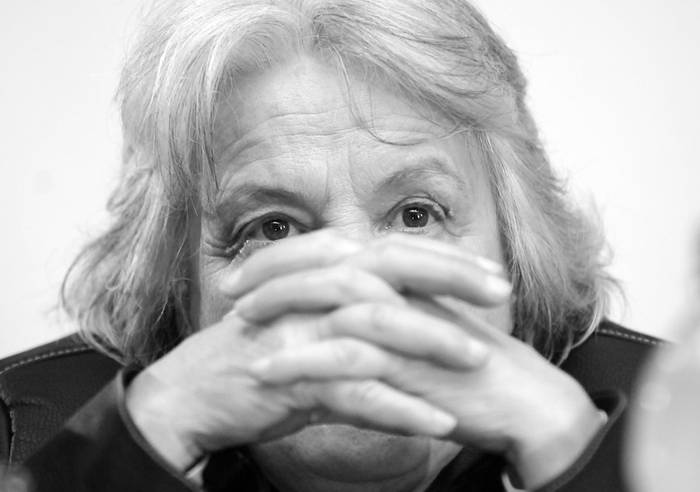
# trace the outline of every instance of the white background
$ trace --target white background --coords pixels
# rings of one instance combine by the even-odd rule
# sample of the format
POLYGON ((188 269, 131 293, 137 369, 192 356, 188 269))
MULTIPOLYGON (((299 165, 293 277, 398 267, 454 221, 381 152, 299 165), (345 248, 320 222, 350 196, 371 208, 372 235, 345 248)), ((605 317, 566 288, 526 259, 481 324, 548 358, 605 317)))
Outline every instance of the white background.
MULTIPOLYGON (((553 162, 571 180, 572 187, 584 201, 594 200, 600 209, 615 256, 611 272, 621 280, 627 295, 627 309, 618 302, 612 317, 640 331, 670 337, 691 308, 700 251, 700 148, 698 135, 700 110, 700 2, 693 0, 589 0, 585 2, 546 0, 480 0, 483 11, 518 54, 531 83, 530 102, 553 162)), ((61 277, 80 245, 105 223, 104 203, 118 171, 120 141, 117 111, 113 99, 120 65, 141 5, 138 0, 41 0, 4 2, 0 25, 0 223, 3 231, 0 246, 0 356, 64 335, 73 327, 54 312, 61 277)))

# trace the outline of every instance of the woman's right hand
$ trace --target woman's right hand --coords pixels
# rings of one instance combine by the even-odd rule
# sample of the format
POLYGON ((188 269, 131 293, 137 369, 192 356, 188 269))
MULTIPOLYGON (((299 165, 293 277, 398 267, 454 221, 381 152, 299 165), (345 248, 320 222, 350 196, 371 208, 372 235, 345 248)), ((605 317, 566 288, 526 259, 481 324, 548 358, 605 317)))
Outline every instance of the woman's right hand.
MULTIPOLYGON (((397 240, 378 240, 333 265, 300 265, 298 274, 314 276, 329 285, 328 296, 315 312, 283 312, 271 320, 259 323, 241 318, 235 309, 217 323, 189 337, 174 349, 140 373, 128 387, 126 405, 132 419, 144 437, 170 464, 181 470, 186 469, 204 455, 223 448, 275 439, 322 421, 341 422, 388 432, 443 437, 452 431, 456 423, 454 417, 415 396, 402 392, 379 381, 344 379, 271 386, 258 380, 251 368, 254 362, 282 349, 292 349, 330 338, 357 339, 416 358, 425 358, 449 367, 476 368, 486 360, 483 345, 466 330, 441 317, 410 305, 400 292, 405 289, 425 297, 450 293, 472 303, 495 304, 508 299, 482 290, 476 278, 492 274, 455 247, 449 255, 451 246, 424 239, 403 237, 397 240), (387 261, 387 248, 393 258, 412 258, 410 272, 399 262, 387 261), (376 271, 363 265, 382 265, 376 271)), ((311 241, 329 241, 322 233, 314 233, 280 243, 253 256, 260 272, 261 261, 273 263, 281 258, 292 266, 295 248, 303 251, 311 241)))

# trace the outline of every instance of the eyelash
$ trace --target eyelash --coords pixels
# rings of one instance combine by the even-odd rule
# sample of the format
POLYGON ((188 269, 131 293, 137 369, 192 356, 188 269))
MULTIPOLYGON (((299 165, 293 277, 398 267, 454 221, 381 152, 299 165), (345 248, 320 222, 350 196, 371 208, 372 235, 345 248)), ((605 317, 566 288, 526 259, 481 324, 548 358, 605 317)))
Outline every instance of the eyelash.
MULTIPOLYGON (((449 208, 441 204, 434 197, 428 196, 426 197, 410 197, 397 204, 392 210, 389 215, 390 219, 384 229, 388 231, 392 229, 391 223, 397 219, 402 211, 408 208, 417 206, 421 208, 426 208, 432 218, 439 223, 444 223, 447 219, 451 217, 451 212, 449 208)), ((409 232, 407 233, 419 234, 426 228, 421 228, 420 231, 409 232)))
MULTIPOLYGON (((249 221, 231 234, 231 246, 227 247, 224 252, 227 257, 234 258, 245 256, 250 252, 276 242, 271 240, 256 240, 249 237, 253 229, 259 226, 269 219, 281 219, 287 221, 303 233, 311 231, 314 227, 305 226, 289 215, 281 212, 271 211, 249 221)), ((405 209, 412 207, 426 208, 432 219, 439 223, 443 223, 452 216, 450 209, 439 203, 434 197, 427 196, 423 197, 408 197, 395 206, 388 214, 384 231, 389 231, 393 229, 392 224, 405 209)), ((426 226, 410 233, 404 228, 403 232, 415 234, 425 233, 426 226)))
POLYGON ((251 239, 250 234, 254 228, 259 226, 269 219, 283 219, 302 231, 302 233, 312 230, 313 228, 302 225, 300 222, 289 215, 281 212, 272 211, 255 218, 247 222, 236 231, 231 234, 231 246, 227 247, 224 252, 226 256, 233 258, 239 256, 247 250, 252 247, 252 242, 256 243, 256 249, 273 243, 275 241, 267 240, 257 240, 251 239))

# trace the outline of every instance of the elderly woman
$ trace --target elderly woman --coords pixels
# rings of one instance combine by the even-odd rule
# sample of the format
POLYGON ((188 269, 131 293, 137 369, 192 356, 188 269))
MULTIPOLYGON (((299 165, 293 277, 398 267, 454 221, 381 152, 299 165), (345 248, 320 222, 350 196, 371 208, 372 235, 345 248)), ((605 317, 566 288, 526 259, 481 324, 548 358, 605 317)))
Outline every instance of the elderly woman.
POLYGON ((7 363, 4 378, 11 458, 23 464, 37 490, 382 491, 462 490, 489 491, 512 487, 552 490, 619 490, 616 423, 625 401, 621 392, 592 393, 595 389, 626 389, 650 339, 603 322, 610 279, 601 268, 601 235, 567 200, 544 154, 525 100, 525 81, 511 52, 466 1, 183 0, 157 3, 123 72, 121 91, 125 143, 123 176, 109 204, 115 219, 110 229, 84 250, 68 277, 64 298, 88 342, 126 367, 113 377, 118 366, 72 342, 7 363), (30 385, 12 387, 7 381, 32 367, 42 375, 69 374, 70 403, 50 404, 52 419, 41 422, 41 411, 17 420, 30 385), (96 392, 98 383, 107 385, 56 432, 66 415, 96 392), (21 453, 22 440, 43 445, 21 453))

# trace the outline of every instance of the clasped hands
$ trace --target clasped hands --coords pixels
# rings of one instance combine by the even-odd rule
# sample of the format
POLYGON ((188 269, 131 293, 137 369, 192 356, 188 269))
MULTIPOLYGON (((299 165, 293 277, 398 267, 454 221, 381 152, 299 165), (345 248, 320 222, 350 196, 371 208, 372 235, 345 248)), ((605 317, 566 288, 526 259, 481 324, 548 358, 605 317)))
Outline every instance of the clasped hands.
POLYGON ((158 452, 176 468, 185 469, 202 456, 223 448, 271 440, 297 431, 311 423, 338 422, 395 433, 448 439, 504 455, 525 487, 539 486, 563 471, 582 452, 603 423, 598 411, 578 383, 524 343, 509 336, 510 326, 492 326, 482 313, 499 309, 507 313, 511 290, 499 265, 449 244, 410 234, 391 235, 362 244, 327 230, 287 239, 257 252, 219 282, 220 291, 233 300, 233 309, 217 323, 194 334, 137 376, 127 392, 127 407, 137 427, 158 452))

